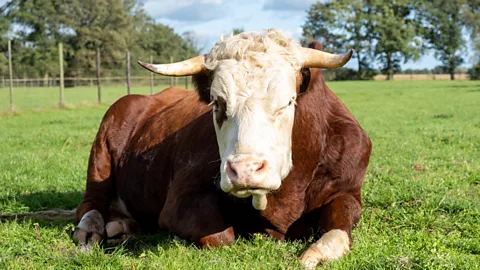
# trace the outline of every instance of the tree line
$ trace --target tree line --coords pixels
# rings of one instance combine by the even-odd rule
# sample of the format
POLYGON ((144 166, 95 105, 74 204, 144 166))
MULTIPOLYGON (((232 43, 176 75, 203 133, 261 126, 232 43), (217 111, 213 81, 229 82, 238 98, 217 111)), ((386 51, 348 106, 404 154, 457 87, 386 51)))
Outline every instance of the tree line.
MULTIPOLYGON (((125 51, 129 51, 133 59, 141 59, 148 61, 152 56, 155 62, 168 62, 181 60, 198 54, 200 49, 197 45, 196 37, 189 31, 181 35, 175 34, 172 28, 158 23, 146 13, 140 1, 134 0, 10 0, 0 8, 0 51, 6 52, 7 40, 13 36, 12 49, 14 73, 16 77, 58 77, 58 43, 63 43, 65 76, 72 77, 93 76, 96 71, 96 53, 100 50, 102 76, 125 75, 125 51)), ((7 57, 0 57, 0 74, 8 74, 7 57)), ((132 65, 132 73, 139 74, 142 68, 132 65)))
POLYGON ((375 63, 379 66, 382 73, 386 74, 388 79, 392 79, 394 74, 401 71, 400 65, 410 60, 418 60, 425 52, 433 50, 437 59, 442 63, 442 69, 448 73, 453 81, 456 68, 466 61, 466 46, 470 41, 476 52, 477 64, 469 71, 472 78, 480 78, 480 59, 478 55, 480 51, 480 0, 397 0, 393 1, 373 0, 335 0, 318 2, 312 5, 307 12, 306 22, 303 26, 303 43, 307 43, 314 39, 319 40, 324 44, 324 49, 333 52, 341 52, 351 48, 355 49, 354 57, 358 60, 358 70, 343 71, 343 76, 358 79, 370 79, 376 74, 375 63))

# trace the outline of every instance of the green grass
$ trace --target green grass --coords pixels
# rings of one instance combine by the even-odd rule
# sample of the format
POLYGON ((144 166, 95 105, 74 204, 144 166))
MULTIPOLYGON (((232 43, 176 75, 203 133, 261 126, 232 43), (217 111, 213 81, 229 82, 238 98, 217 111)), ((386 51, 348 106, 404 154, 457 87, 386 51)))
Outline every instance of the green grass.
MULTIPOLYGON (((362 218, 353 234, 354 243, 352 252, 339 261, 328 264, 327 269, 480 269, 480 83, 439 81, 407 82, 330 82, 329 86, 337 93, 371 137, 374 149, 363 188, 364 208, 362 218)), ((0 269, 13 269, 205 269, 298 269, 297 257, 307 244, 279 242, 258 237, 251 240, 240 240, 230 247, 208 250, 177 244, 168 233, 142 237, 134 246, 103 250, 99 248, 81 254, 69 238, 74 224, 65 222, 36 224, 32 221, 0 222, 0 269)), ((16 114, 4 114, 0 118, 0 213, 16 213, 54 208, 72 209, 81 201, 90 146, 107 105, 86 106, 81 106, 65 110, 49 109, 40 111, 24 110, 16 114)), ((46 96, 39 95, 39 90, 23 102, 25 108, 33 108, 38 104, 48 105, 46 96)), ((92 97, 86 101, 95 101, 95 89, 91 89, 92 97)))
MULTIPOLYGON (((59 87, 15 87, 13 91, 14 109, 17 111, 36 109, 42 109, 55 107, 59 107, 60 97, 60 92, 59 87)), ((64 93, 64 102, 67 107, 73 107, 92 104, 98 101, 97 87, 75 87, 73 88, 65 88, 64 93)), ((103 86, 101 94, 102 102, 109 104, 113 102, 127 93, 127 89, 125 85, 120 85, 118 86, 103 86)), ((10 105, 9 88, 0 88, 0 112, 5 111, 10 109, 10 105)), ((150 86, 131 87, 131 94, 150 94, 150 86)), ((153 91, 159 91, 167 87, 167 85, 156 85, 153 91)))

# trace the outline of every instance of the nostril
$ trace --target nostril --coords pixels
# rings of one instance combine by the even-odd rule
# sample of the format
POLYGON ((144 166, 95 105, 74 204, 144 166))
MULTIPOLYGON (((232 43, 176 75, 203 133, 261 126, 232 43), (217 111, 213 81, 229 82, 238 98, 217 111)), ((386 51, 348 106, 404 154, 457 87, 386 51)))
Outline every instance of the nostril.
POLYGON ((232 166, 231 162, 227 161, 226 170, 226 172, 228 176, 230 179, 234 179, 237 178, 237 172, 232 166))
POLYGON ((263 161, 256 164, 257 165, 257 169, 254 171, 257 173, 261 172, 265 170, 266 170, 267 164, 266 160, 263 161))

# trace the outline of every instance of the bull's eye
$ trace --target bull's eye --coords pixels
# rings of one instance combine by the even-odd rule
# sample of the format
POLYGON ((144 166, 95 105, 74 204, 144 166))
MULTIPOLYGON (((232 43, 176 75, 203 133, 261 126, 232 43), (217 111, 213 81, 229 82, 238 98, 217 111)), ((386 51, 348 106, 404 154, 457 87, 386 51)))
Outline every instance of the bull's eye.
POLYGON ((221 127, 223 123, 223 121, 227 119, 226 112, 226 102, 222 99, 220 98, 212 102, 213 108, 213 113, 214 111, 216 121, 219 127, 221 127))
POLYGON ((274 115, 275 117, 283 113, 285 110, 287 108, 294 104, 295 104, 295 97, 296 96, 292 97, 288 104, 288 105, 282 107, 276 111, 274 115))

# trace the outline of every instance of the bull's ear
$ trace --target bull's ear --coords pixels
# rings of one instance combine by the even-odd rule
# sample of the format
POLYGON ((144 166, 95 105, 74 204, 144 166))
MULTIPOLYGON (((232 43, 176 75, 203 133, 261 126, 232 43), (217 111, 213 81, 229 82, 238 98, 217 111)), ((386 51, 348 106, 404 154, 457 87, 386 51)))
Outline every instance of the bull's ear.
MULTIPOLYGON (((310 70, 309 68, 302 68, 300 72, 302 79, 299 90, 299 94, 303 93, 307 90, 311 79, 311 75, 310 70)), ((319 43, 321 42, 315 40, 310 43, 309 42, 308 48, 319 50, 322 50, 323 48, 322 43, 319 43)))
POLYGON ((300 72, 301 78, 301 82, 298 92, 299 90, 298 94, 304 93, 308 88, 310 81, 311 77, 310 70, 309 68, 302 68, 300 72))
POLYGON ((201 101, 207 104, 211 102, 210 99, 210 89, 212 81, 212 77, 211 73, 201 73, 192 76, 192 81, 199 96, 200 101, 201 101))
POLYGON ((315 40, 311 42, 308 46, 308 48, 319 50, 323 50, 323 46, 322 43, 321 43, 318 41, 315 40))

